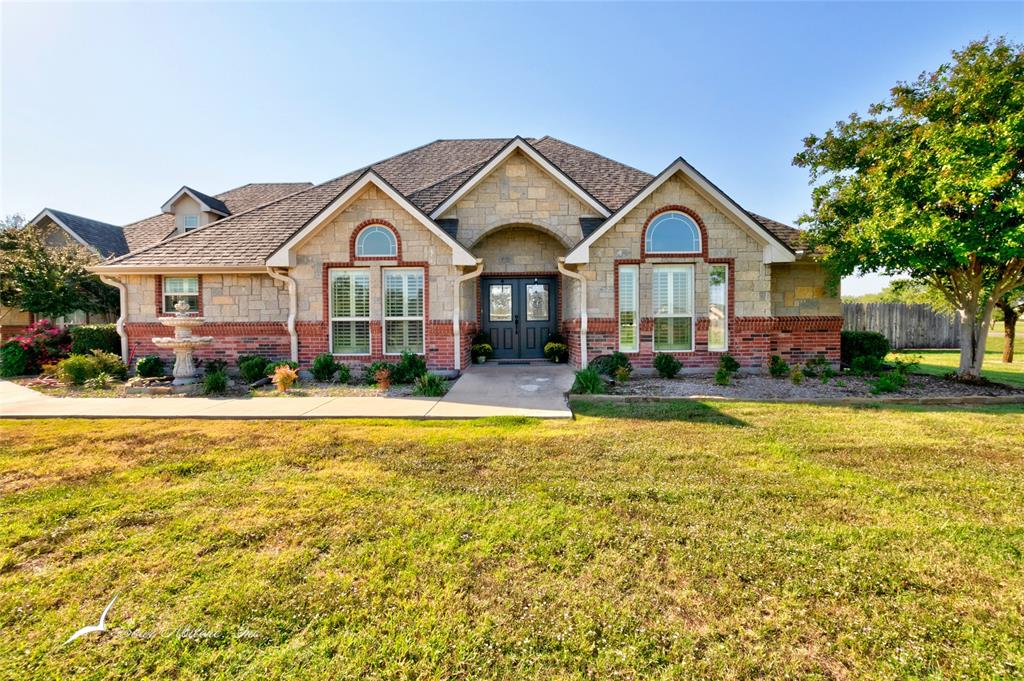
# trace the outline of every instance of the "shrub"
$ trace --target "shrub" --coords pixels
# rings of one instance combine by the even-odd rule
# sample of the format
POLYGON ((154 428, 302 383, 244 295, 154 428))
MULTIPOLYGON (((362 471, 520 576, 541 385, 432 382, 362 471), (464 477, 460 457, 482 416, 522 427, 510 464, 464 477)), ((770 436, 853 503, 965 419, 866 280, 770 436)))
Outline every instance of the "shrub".
POLYGON ((553 362, 558 362, 563 363, 567 361, 569 354, 569 349, 566 344, 557 342, 550 341, 544 345, 544 354, 546 358, 553 362))
POLYGON ((372 374, 374 382, 382 390, 388 390, 392 383, 392 370, 387 367, 380 367, 372 374))
POLYGON ((907 376, 897 371, 887 371, 879 376, 871 382, 872 387, 871 394, 876 394, 896 392, 900 390, 907 384, 907 376))
POLYGON ((208 371, 203 378, 203 393, 208 395, 215 394, 222 394, 227 391, 228 383, 227 375, 223 369, 219 371, 208 371))
POLYGON ((338 371, 340 366, 329 353, 324 353, 317 356, 314 360, 311 366, 311 373, 317 381, 326 382, 330 382, 338 371))
POLYGON ((26 352, 26 366, 25 373, 37 373, 43 365, 54 363, 69 356, 71 342, 67 331, 56 326, 48 320, 43 319, 27 327, 22 335, 12 337, 10 341, 17 342, 26 352))
POLYGON ((267 370, 269 363, 266 358, 259 356, 239 356, 238 363, 238 367, 241 378, 248 384, 254 383, 267 376, 267 370))
POLYGON ((74 385, 83 385, 87 380, 97 377, 101 372, 100 366, 95 357, 91 355, 72 355, 57 363, 57 378, 63 382, 74 385))
POLYGON ((719 368, 724 369, 731 374, 740 370, 740 363, 731 355, 726 353, 720 356, 719 364, 719 368))
POLYGON ((779 355, 773 355, 770 359, 768 367, 769 373, 772 377, 779 378, 787 376, 790 372, 790 367, 786 361, 779 355))
POLYGON ((813 377, 817 377, 826 369, 832 368, 829 361, 826 357, 820 356, 806 362, 803 369, 804 376, 813 377))
POLYGON ((337 375, 337 379, 339 383, 348 383, 351 379, 351 372, 349 366, 342 364, 338 364, 337 375))
POLYGON ((165 375, 165 366, 162 358, 155 355, 141 357, 136 364, 136 372, 138 376, 145 377, 157 377, 165 375))
POLYGON ((493 347, 487 342, 483 342, 479 343, 476 343, 471 346, 471 357, 475 360, 479 357, 489 358, 493 356, 493 347))
POLYGON ((905 376, 915 370, 919 365, 920 357, 910 359, 894 359, 891 363, 894 371, 899 374, 905 376))
POLYGON ((841 331, 841 362, 843 366, 852 366, 853 362, 857 357, 866 356, 871 356, 876 358, 880 361, 884 359, 891 349, 889 342, 881 333, 869 331, 841 331))
POLYGON ((91 353, 95 348, 108 353, 121 354, 121 340, 117 333, 116 324, 91 324, 71 327, 69 331, 71 342, 70 353, 83 355, 91 353))
POLYGON ((575 380, 571 390, 577 394, 600 394, 605 392, 605 385, 600 373, 597 369, 591 366, 585 369, 580 370, 575 373, 575 380))
POLYGON ((599 373, 608 376, 613 375, 615 370, 620 367, 627 367, 632 373, 632 366, 630 361, 626 355, 621 352, 616 351, 610 355, 601 356, 594 359, 589 366, 594 369, 599 373))
POLYGON ((383 360, 378 360, 371 363, 366 367, 365 374, 365 379, 368 384, 373 384, 377 383, 377 374, 382 370, 386 370, 388 373, 389 385, 395 367, 396 366, 383 360))
POLYGON ((654 357, 653 364, 660 377, 669 379, 673 378, 678 374, 682 367, 681 363, 672 355, 663 353, 659 353, 654 357))
POLYGON ((19 376, 25 374, 29 363, 29 353, 16 341, 9 341, 0 348, 0 376, 8 377, 13 376, 19 376))
POLYGON ((91 355, 99 368, 99 372, 107 374, 111 379, 124 380, 127 378, 127 368, 118 354, 108 352, 98 349, 91 350, 91 355))
POLYGON ((228 365, 227 361, 220 359, 208 359, 201 363, 205 373, 207 374, 220 372, 225 374, 228 365))
POLYGON ((424 373, 416 379, 413 394, 418 396, 437 397, 443 396, 447 390, 447 385, 444 379, 440 375, 429 373, 424 373))
POLYGON ((297 362, 288 360, 282 360, 268 364, 264 374, 266 376, 272 376, 280 366, 285 366, 296 372, 298 371, 299 366, 297 362))
POLYGON ((723 366, 719 366, 715 373, 714 378, 715 383, 719 385, 729 385, 732 372, 727 369, 723 366))
POLYGON ((618 383, 623 383, 627 382, 631 375, 631 371, 628 367, 620 366, 615 369, 613 375, 614 380, 618 383))
POLYGON ((402 384, 412 383, 421 376, 427 373, 427 368, 426 363, 423 357, 413 353, 403 352, 400 359, 396 364, 391 373, 391 379, 393 383, 402 384))
POLYGON ((279 392, 286 392, 292 385, 298 381, 298 376, 297 369, 290 365, 295 363, 281 362, 275 364, 274 371, 271 381, 276 387, 279 392))
POLYGON ((104 372, 101 372, 93 378, 90 378, 84 381, 84 387, 89 389, 98 390, 107 389, 112 379, 110 375, 104 372))
POLYGON ((883 365, 881 359, 871 355, 861 355, 853 359, 850 368, 852 373, 858 376, 878 374, 881 370, 883 365))
POLYGON ((827 366, 821 373, 821 382, 824 384, 828 383, 828 381, 838 375, 836 371, 830 366, 827 366))
POLYGON ((804 377, 804 373, 799 369, 792 372, 790 376, 791 380, 794 385, 800 385, 803 381, 804 377))

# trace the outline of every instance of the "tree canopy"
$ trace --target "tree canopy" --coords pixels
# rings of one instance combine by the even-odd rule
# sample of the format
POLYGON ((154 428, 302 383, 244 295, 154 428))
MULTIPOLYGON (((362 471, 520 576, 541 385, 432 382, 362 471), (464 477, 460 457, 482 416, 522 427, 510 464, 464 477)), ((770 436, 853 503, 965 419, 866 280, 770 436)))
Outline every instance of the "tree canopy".
POLYGON ((800 220, 810 226, 810 239, 835 279, 855 271, 906 274, 935 288, 961 316, 961 375, 978 376, 994 304, 1024 281, 1024 46, 988 37, 953 53, 953 60, 911 82, 898 82, 884 102, 872 105, 865 116, 854 113, 821 136, 809 135, 793 163, 810 170, 813 209, 800 220))

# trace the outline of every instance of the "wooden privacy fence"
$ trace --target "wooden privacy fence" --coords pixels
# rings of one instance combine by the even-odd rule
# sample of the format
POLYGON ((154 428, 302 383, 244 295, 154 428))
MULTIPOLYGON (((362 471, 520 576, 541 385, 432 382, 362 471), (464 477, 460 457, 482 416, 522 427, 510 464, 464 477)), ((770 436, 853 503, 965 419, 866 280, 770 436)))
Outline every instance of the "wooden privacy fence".
POLYGON ((919 348, 959 348, 959 326, 955 317, 935 312, 930 306, 923 304, 889 303, 844 303, 842 307, 844 320, 844 330, 876 331, 885 335, 894 349, 919 348))

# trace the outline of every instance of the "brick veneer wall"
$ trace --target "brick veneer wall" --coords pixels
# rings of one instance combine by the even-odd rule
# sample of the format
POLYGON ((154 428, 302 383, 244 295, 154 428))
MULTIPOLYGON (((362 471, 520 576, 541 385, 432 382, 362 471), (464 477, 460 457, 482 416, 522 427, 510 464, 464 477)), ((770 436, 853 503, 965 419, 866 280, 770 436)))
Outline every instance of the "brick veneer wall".
MULTIPOLYGON (((288 360, 290 355, 290 340, 285 324, 272 322, 208 322, 194 330, 195 334, 215 337, 209 346, 202 346, 196 350, 195 357, 199 359, 223 359, 233 365, 240 354, 258 354, 274 360, 288 360)), ((173 352, 167 349, 155 347, 151 338, 173 336, 173 330, 159 323, 142 322, 125 324, 125 330, 128 336, 129 348, 133 360, 145 355, 157 355, 169 361, 173 360, 173 352)))
MULTIPOLYGON (((765 370, 771 355, 778 354, 789 363, 800 363, 823 355, 836 365, 839 361, 842 318, 829 316, 809 317, 734 317, 730 319, 728 352, 745 368, 765 370)), ((707 347, 708 318, 696 319, 695 351, 670 353, 682 363, 684 369, 709 370, 717 367, 722 352, 708 352, 707 347)), ((618 332, 616 320, 611 318, 588 319, 588 360, 609 354, 618 350, 618 332)), ((654 318, 641 318, 640 323, 640 352, 626 353, 634 367, 642 369, 651 368, 655 354, 653 347, 654 318)), ((570 362, 578 367, 581 361, 580 324, 578 318, 563 322, 562 328, 570 346, 570 362)))

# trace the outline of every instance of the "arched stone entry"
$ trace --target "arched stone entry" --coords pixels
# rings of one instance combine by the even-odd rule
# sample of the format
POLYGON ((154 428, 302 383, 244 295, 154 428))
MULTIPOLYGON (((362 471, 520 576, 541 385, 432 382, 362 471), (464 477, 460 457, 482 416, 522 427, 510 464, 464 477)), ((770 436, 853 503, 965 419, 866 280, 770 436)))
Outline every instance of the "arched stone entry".
POLYGON ((484 273, 498 273, 557 272, 557 259, 567 254, 568 246, 549 232, 531 225, 515 224, 489 232, 469 248, 472 252, 484 261, 484 273))

